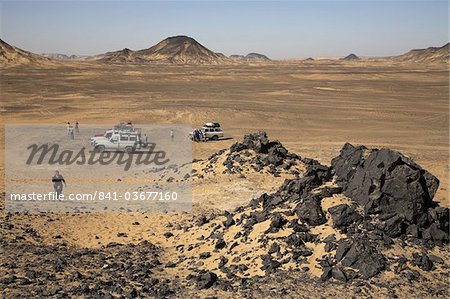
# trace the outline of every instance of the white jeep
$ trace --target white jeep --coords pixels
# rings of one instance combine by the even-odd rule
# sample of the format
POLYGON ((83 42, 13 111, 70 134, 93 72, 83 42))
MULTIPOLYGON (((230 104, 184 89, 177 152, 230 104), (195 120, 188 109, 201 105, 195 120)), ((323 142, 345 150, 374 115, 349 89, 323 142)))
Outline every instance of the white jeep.
POLYGON ((135 152, 136 148, 140 148, 140 137, 138 133, 134 132, 118 132, 120 133, 114 134, 108 139, 104 138, 96 140, 94 143, 94 147, 95 151, 101 152, 106 151, 124 151, 128 153, 135 152))
POLYGON ((212 140, 218 140, 218 139, 223 137, 224 136, 223 131, 218 123, 206 123, 201 129, 207 140, 211 139, 212 140))
MULTIPOLYGON (((199 129, 198 129, 206 140, 218 140, 218 139, 223 137, 224 135, 223 131, 219 123, 214 123, 211 122, 207 123, 199 129)), ((189 137, 193 140, 194 140, 194 133, 195 131, 189 133, 189 137)))
POLYGON ((104 139, 108 140, 114 135, 122 133, 136 133, 140 136, 141 129, 139 128, 135 128, 131 125, 122 125, 120 124, 113 127, 115 128, 107 130, 103 135, 97 135, 90 138, 90 141, 91 145, 95 145, 95 142, 99 140, 104 139))
POLYGON ((90 138, 90 141, 91 145, 94 145, 96 141, 100 140, 101 139, 107 139, 107 140, 111 138, 114 132, 118 132, 112 129, 110 130, 105 131, 104 135, 94 136, 90 138))

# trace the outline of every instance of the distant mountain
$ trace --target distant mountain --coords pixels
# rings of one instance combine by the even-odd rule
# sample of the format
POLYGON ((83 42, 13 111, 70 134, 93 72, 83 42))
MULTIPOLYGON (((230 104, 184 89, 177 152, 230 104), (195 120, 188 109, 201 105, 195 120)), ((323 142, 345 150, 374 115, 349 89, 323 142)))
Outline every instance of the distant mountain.
POLYGON ((55 60, 60 60, 64 61, 69 60, 85 60, 90 57, 88 56, 70 55, 63 54, 57 53, 42 53, 39 55, 55 60))
POLYGON ((21 49, 10 45, 4 41, 0 39, 0 64, 13 65, 19 64, 36 63, 48 62, 51 59, 29 52, 21 49))
POLYGON ((245 59, 248 61, 272 61, 268 57, 262 54, 256 53, 250 53, 246 55, 245 59))
POLYGON ((219 52, 216 52, 215 54, 222 58, 226 58, 225 59, 228 57, 224 54, 219 52))
POLYGON ((162 63, 185 64, 219 64, 227 61, 229 59, 208 49, 192 38, 185 36, 173 36, 175 37, 170 37, 147 49, 135 51, 124 49, 119 51, 107 53, 101 56, 99 61, 107 63, 162 63))
POLYGON ((234 60, 245 60, 245 56, 243 55, 230 55, 230 58, 234 60))
POLYGON ((441 47, 431 47, 424 49, 414 49, 402 55, 396 56, 392 58, 402 61, 419 62, 449 62, 449 43, 448 43, 441 47))
POLYGON ((261 61, 271 61, 271 59, 266 56, 262 54, 256 53, 250 53, 245 56, 243 55, 232 55, 229 57, 233 60, 238 61, 260 62, 261 61))
POLYGON ((360 58, 356 55, 352 53, 353 54, 350 54, 347 56, 343 58, 342 59, 342 60, 351 61, 359 60, 360 58))
POLYGON ((101 61, 111 63, 126 63, 131 62, 129 63, 136 62, 142 62, 139 58, 134 56, 135 52, 127 48, 118 51, 110 52, 104 53, 106 54, 99 55, 101 61))

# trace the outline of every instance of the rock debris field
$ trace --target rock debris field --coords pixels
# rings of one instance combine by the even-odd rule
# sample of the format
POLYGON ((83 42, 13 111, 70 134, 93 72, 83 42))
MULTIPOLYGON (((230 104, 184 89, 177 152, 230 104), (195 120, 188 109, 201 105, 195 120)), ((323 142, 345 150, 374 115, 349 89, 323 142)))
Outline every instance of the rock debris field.
POLYGON ((346 144, 328 167, 316 160, 291 153, 279 142, 270 140, 264 131, 245 136, 242 142, 235 143, 228 149, 219 151, 207 159, 192 162, 196 169, 188 179, 196 182, 213 173, 244 178, 251 172, 265 173, 269 176, 286 178, 278 190, 252 199, 232 210, 217 210, 211 213, 193 213, 190 217, 178 218, 174 215, 161 236, 164 245, 157 245, 147 240, 134 244, 112 242, 98 248, 82 248, 65 243, 42 244, 39 232, 24 224, 16 225, 13 219, 20 216, 5 212, 1 230, 2 257, 0 275, 0 287, 4 296, 9 298, 34 297, 138 298, 143 297, 174 298, 196 297, 215 298, 264 298, 269 296, 289 298, 326 296, 360 296, 369 298, 426 297, 447 297, 449 268, 448 252, 449 209, 432 200, 439 185, 438 179, 407 156, 386 148, 374 149, 346 144))

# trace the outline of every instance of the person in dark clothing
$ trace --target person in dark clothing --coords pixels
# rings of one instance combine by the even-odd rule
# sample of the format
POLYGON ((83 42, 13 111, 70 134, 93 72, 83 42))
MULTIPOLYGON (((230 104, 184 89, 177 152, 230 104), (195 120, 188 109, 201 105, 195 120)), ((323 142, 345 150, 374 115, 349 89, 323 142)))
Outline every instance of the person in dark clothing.
POLYGON ((197 142, 199 142, 201 137, 200 131, 197 129, 195 130, 194 131, 194 140, 197 142))
POLYGON ((54 172, 56 173, 55 174, 52 178, 53 187, 57 197, 59 199, 63 189, 63 183, 65 187, 66 186, 67 186, 65 181, 62 175, 60 174, 58 170, 54 172))
POLYGON ((79 133, 79 125, 78 121, 76 121, 75 126, 75 132, 78 133, 79 133))

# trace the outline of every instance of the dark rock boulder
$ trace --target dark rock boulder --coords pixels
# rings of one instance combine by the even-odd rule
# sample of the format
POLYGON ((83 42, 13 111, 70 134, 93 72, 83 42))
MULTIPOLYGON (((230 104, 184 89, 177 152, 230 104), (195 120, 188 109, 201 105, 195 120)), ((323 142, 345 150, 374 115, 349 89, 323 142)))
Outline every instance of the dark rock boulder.
POLYGON ((306 164, 306 168, 305 177, 313 176, 317 178, 320 182, 320 185, 325 182, 330 180, 332 177, 332 173, 329 167, 322 165, 319 161, 312 159, 308 158, 304 158, 303 157, 302 162, 306 164))
POLYGON ((316 198, 312 196, 306 199, 298 205, 295 209, 297 215, 300 220, 306 223, 311 226, 315 226, 319 225, 324 224, 327 220, 323 211, 321 207, 320 199, 316 198))
POLYGON ((413 253, 413 264, 425 271, 431 271, 433 268, 433 263, 427 255, 421 255, 417 253, 413 253))
POLYGON ((201 226, 209 222, 209 221, 205 215, 200 215, 196 222, 197 227, 198 226, 201 226))
POLYGON ((340 151, 340 155, 332 159, 331 163, 333 168, 334 173, 336 176, 336 181, 342 185, 346 186, 347 184, 352 178, 356 170, 363 158, 363 156, 368 149, 364 146, 359 146, 355 147, 347 142, 340 151))
POLYGON ((270 225, 268 232, 274 233, 279 231, 279 229, 283 228, 284 225, 287 224, 288 221, 280 214, 276 214, 272 217, 270 225))
POLYGON ((262 255, 261 257, 262 261, 262 265, 261 270, 265 271, 267 273, 272 273, 278 268, 281 266, 281 263, 273 259, 273 257, 269 254, 265 255, 262 255))
POLYGON ((343 269, 336 267, 331 270, 331 277, 337 280, 339 280, 343 282, 347 282, 347 276, 344 271, 343 269))
POLYGON ((230 148, 230 153, 237 152, 239 152, 243 150, 247 149, 247 146, 241 143, 237 142, 233 144, 230 148))
POLYGON ((233 215, 228 212, 227 212, 225 216, 227 220, 223 221, 223 225, 227 228, 235 224, 235 220, 233 219, 233 215))
POLYGON ((380 229, 386 233, 389 237, 393 237, 394 238, 406 233, 406 226, 404 222, 404 217, 401 215, 394 215, 394 216, 388 219, 380 224, 380 229))
POLYGON ((422 238, 425 240, 433 241, 434 242, 443 242, 445 243, 449 241, 449 236, 448 231, 444 231, 439 228, 438 224, 434 223, 427 228, 423 230, 422 234, 422 238))
POLYGON ((440 240, 444 240, 444 239, 448 240, 448 234, 450 227, 449 222, 450 216, 450 212, 449 208, 437 206, 437 207, 432 208, 428 209, 428 222, 432 223, 432 226, 441 231, 445 236, 440 240))
POLYGON ((279 165, 283 164, 284 159, 285 159, 288 152, 279 142, 274 142, 270 148, 268 149, 268 153, 267 160, 269 165, 279 166, 279 165))
POLYGON ((363 218, 357 213, 354 205, 350 206, 346 204, 341 204, 336 206, 335 206, 328 209, 328 211, 331 215, 333 222, 334 226, 339 228, 347 226, 357 222, 361 220, 363 218))
POLYGON ((232 153, 241 151, 247 149, 251 149, 258 153, 268 154, 270 153, 278 155, 279 154, 285 156, 285 158, 288 153, 288 151, 284 148, 280 142, 276 141, 270 141, 268 138, 267 133, 263 131, 260 131, 255 133, 249 134, 244 136, 242 143, 236 143, 231 146, 230 151, 232 153))
POLYGON ((227 245, 225 241, 224 242, 223 238, 220 238, 220 240, 219 238, 215 244, 215 249, 218 249, 219 250, 226 247, 227 245))
POLYGON ((198 289, 207 289, 211 287, 217 282, 218 278, 218 277, 214 272, 210 271, 202 270, 196 278, 197 282, 197 285, 198 289))
POLYGON ((332 160, 332 165, 336 178, 337 183, 343 188, 345 195, 351 198, 361 205, 367 213, 383 216, 396 214, 403 217, 408 224, 421 222, 421 226, 426 225, 426 220, 423 220, 428 208, 433 205, 432 199, 439 184, 439 180, 410 159, 398 152, 387 149, 374 149, 370 150, 363 146, 355 147, 347 143, 342 149, 340 155, 332 160))
POLYGON ((372 245, 367 237, 361 236, 357 236, 352 238, 339 240, 336 251, 336 262, 340 262, 341 265, 345 267, 350 267, 358 271, 359 274, 364 280, 374 276, 386 268, 386 262, 384 256, 372 245))

